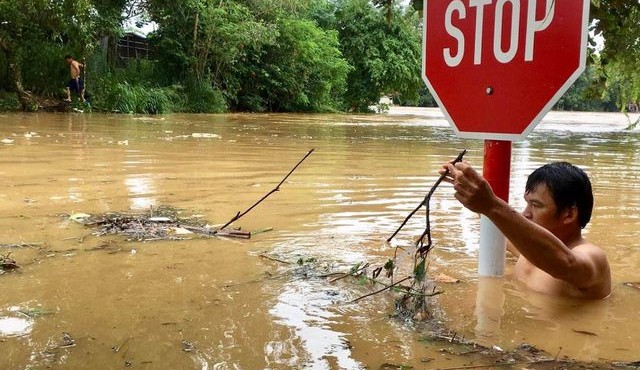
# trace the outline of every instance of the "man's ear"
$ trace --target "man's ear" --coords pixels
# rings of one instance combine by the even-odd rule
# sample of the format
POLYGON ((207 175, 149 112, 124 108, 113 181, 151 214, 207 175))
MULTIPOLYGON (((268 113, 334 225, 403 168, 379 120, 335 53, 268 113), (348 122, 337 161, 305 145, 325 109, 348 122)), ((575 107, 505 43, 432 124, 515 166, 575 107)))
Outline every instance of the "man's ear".
POLYGON ((565 224, 570 224, 576 222, 577 224, 578 220, 578 210, 577 206, 571 206, 562 211, 562 222, 565 224))

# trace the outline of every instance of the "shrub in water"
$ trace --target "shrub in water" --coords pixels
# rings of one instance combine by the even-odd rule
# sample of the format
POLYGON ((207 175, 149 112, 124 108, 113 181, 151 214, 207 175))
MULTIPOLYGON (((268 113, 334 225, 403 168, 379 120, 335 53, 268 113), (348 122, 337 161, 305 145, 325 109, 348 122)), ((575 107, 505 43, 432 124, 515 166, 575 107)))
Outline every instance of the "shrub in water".
POLYGON ((131 85, 128 83, 124 82, 122 83, 116 83, 106 89, 102 104, 104 109, 116 112, 127 113, 156 114, 168 113, 174 110, 175 102, 179 101, 179 97, 174 87, 166 87, 162 88, 156 87, 150 87, 142 85, 131 85))
POLYGON ((220 90, 214 88, 210 83, 204 82, 190 84, 186 91, 187 99, 187 103, 185 110, 191 113, 221 113, 227 110, 226 100, 220 90))

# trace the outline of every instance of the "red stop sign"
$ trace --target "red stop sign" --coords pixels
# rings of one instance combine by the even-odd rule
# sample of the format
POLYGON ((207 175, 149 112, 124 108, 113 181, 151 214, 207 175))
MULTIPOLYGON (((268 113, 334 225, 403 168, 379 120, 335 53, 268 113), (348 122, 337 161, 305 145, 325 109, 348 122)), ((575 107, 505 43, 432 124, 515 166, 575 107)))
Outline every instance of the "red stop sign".
POLYGON ((424 0, 423 77, 433 95, 456 132, 460 137, 502 140, 521 140, 528 134, 579 76, 585 68, 587 44, 589 0, 424 0))

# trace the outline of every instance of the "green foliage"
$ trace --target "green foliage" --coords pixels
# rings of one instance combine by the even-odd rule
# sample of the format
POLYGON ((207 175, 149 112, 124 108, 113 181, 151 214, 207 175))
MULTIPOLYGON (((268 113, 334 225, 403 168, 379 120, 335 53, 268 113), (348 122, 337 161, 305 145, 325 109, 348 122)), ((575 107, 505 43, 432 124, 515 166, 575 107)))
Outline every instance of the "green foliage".
POLYGON ((61 45, 46 43, 35 42, 25 46, 24 53, 30 56, 29 58, 24 58, 22 66, 23 78, 23 82, 26 89, 38 94, 62 96, 69 80, 69 69, 63 57, 70 52, 61 45))
POLYGON ((603 70, 607 83, 605 98, 615 103, 619 110, 624 110, 629 101, 637 101, 640 97, 640 79, 638 71, 640 70, 640 2, 633 0, 592 0, 591 17, 595 21, 591 31, 605 38, 604 47, 596 61, 603 70))
POLYGON ((20 103, 17 98, 16 94, 3 92, 0 91, 0 112, 7 111, 14 111, 19 109, 20 107, 20 103))
POLYGON ((151 87, 143 85, 132 85, 126 82, 123 83, 118 82, 105 86, 99 99, 96 99, 95 105, 105 110, 110 111, 124 113, 159 114, 166 113, 173 111, 177 101, 179 101, 179 96, 175 89, 170 87, 166 88, 151 87))
POLYGON ((152 61, 145 59, 134 59, 127 63, 126 67, 122 68, 114 69, 116 79, 121 82, 126 82, 132 85, 138 85, 148 83, 151 81, 156 81, 161 73, 157 62, 152 61))
POLYGON ((186 105, 184 111, 192 113, 221 113, 227 111, 226 101, 223 95, 219 90, 214 88, 210 83, 204 81, 202 82, 193 82, 188 88, 186 92, 186 105))
POLYGON ((261 51, 236 69, 239 79, 240 92, 237 97, 237 109, 265 111, 302 111, 319 112, 336 110, 346 88, 346 77, 350 68, 339 49, 337 32, 321 30, 313 21, 281 18, 276 25, 277 36, 273 44, 263 46, 261 51))
POLYGON ((412 100, 407 100, 402 96, 395 96, 393 100, 395 104, 403 106, 433 107, 437 107, 437 103, 426 86, 427 85, 423 85, 418 91, 418 101, 412 100))
POLYGON ((194 78, 198 81, 210 80, 218 86, 223 86, 230 68, 246 56, 247 48, 260 45, 270 38, 270 32, 260 20, 256 20, 247 7, 232 1, 222 3, 197 0, 178 2, 171 0, 149 0, 149 11, 151 18, 159 24, 160 28, 156 36, 159 58, 168 71, 179 80, 194 78))
POLYGON ((415 266, 413 276, 414 274, 414 279, 419 282, 423 282, 425 280, 426 276, 426 259, 422 258, 419 263, 415 266))
POLYGON ((359 271, 363 264, 363 262, 359 262, 357 263, 351 267, 349 273, 350 275, 354 275, 359 271))
POLYGON ((606 88, 602 97, 614 104, 620 112, 626 110, 627 104, 631 102, 637 102, 640 97, 640 76, 638 72, 634 73, 630 73, 625 66, 620 65, 620 62, 616 61, 607 65, 604 69, 605 69, 607 75, 606 82, 606 88))
POLYGON ((11 80, 8 71, 8 62, 6 57, 1 51, 0 53, 0 89, 11 85, 11 80))
POLYGON ((414 11, 395 9, 392 21, 386 20, 383 14, 366 0, 339 0, 336 13, 337 27, 340 34, 341 49, 345 57, 353 67, 347 79, 348 88, 345 99, 347 111, 368 111, 369 106, 377 103, 382 95, 395 96, 402 95, 404 100, 418 101, 418 90, 424 85, 420 77, 421 55, 421 36, 419 30, 420 19, 414 11))
POLYGON ((556 104, 555 109, 559 110, 574 111, 595 111, 610 110, 611 108, 603 98, 604 86, 602 82, 604 78, 601 69, 594 64, 587 66, 586 70, 567 92, 562 96, 556 104))
POLYGON ((393 259, 389 259, 385 264, 383 267, 386 273, 385 272, 385 276, 388 278, 390 278, 393 276, 395 267, 395 262, 393 259))
POLYGON ((605 39, 604 48, 601 54, 605 65, 611 62, 617 61, 624 65, 625 69, 637 72, 640 54, 640 2, 633 0, 591 0, 591 17, 594 22, 592 29, 595 34, 599 34, 605 39))

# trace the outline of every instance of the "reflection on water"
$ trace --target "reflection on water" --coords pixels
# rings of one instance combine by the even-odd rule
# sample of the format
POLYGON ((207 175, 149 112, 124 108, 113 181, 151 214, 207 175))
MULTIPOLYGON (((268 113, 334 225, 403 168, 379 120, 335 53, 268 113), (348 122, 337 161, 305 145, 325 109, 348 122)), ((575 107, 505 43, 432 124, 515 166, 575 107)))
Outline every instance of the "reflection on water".
MULTIPOLYGON (((255 257, 265 251, 290 262, 315 260, 323 271, 346 271, 359 261, 379 265, 391 256, 396 245, 409 247, 424 228, 424 215, 414 217, 390 246, 384 241, 422 199, 437 177, 437 169, 465 148, 470 150, 467 160, 481 165, 483 143, 455 138, 438 110, 405 110, 386 116, 304 115, 176 115, 157 118, 102 115, 0 115, 0 216, 4 226, 0 234, 0 254, 10 253, 23 266, 18 273, 1 274, 0 325, 1 368, 18 369, 63 365, 68 368, 119 368, 127 366, 191 369, 376 369, 385 363, 410 365, 417 369, 469 365, 439 353, 437 345, 420 342, 420 333, 387 317, 393 309, 393 295, 381 295, 353 304, 346 303, 372 288, 343 280, 335 282, 291 272, 296 268, 255 257), (249 230, 271 227, 275 230, 247 240, 197 239, 176 242, 132 243, 117 237, 99 238, 60 216, 65 213, 98 213, 170 205, 220 225, 267 193, 311 147, 317 150, 281 188, 256 209, 235 224, 249 230), (34 320, 10 312, 25 301, 56 309, 54 314, 34 320), (57 346, 62 331, 73 334, 77 345, 69 349, 57 346)), ((522 195, 527 175, 536 167, 553 160, 568 160, 586 169, 592 177, 596 200, 592 224, 586 229, 587 237, 607 250, 615 287, 611 298, 597 302, 573 301, 532 293, 509 277, 489 280, 476 278, 479 218, 455 201, 448 183, 436 191, 431 204, 432 234, 436 248, 430 258, 430 274, 444 273, 462 280, 459 284, 440 284, 445 293, 437 297, 444 323, 467 338, 508 349, 525 342, 555 354, 586 360, 638 360, 640 323, 633 316, 640 303, 640 291, 621 283, 638 280, 640 199, 640 133, 624 131, 625 122, 617 114, 552 114, 523 142, 513 144, 510 202, 520 210, 524 205, 522 195)))
POLYGON ((149 176, 140 175, 136 174, 137 175, 127 175, 125 182, 125 186, 129 191, 131 204, 130 208, 134 210, 141 210, 148 209, 157 205, 154 197, 155 193, 153 179, 149 176))
POLYGON ((30 333, 33 327, 33 322, 31 319, 22 317, 5 317, 0 316, 0 337, 10 337, 26 335, 30 333))
POLYGON ((333 321, 341 317, 326 308, 340 301, 330 299, 339 295, 336 291, 325 292, 316 290, 307 282, 292 284, 287 284, 279 294, 278 301, 269 312, 275 317, 276 322, 292 328, 292 341, 288 343, 280 339, 265 344, 265 354, 268 360, 267 362, 294 368, 300 366, 310 369, 363 369, 364 365, 352 359, 345 333, 341 333, 330 327, 333 321), (297 341, 302 348, 296 348, 297 341))
POLYGON ((504 289, 504 278, 480 276, 478 280, 478 288, 474 312, 477 322, 474 329, 479 338, 488 339, 489 341, 499 333, 501 325, 502 318, 504 314, 505 294, 504 289))

